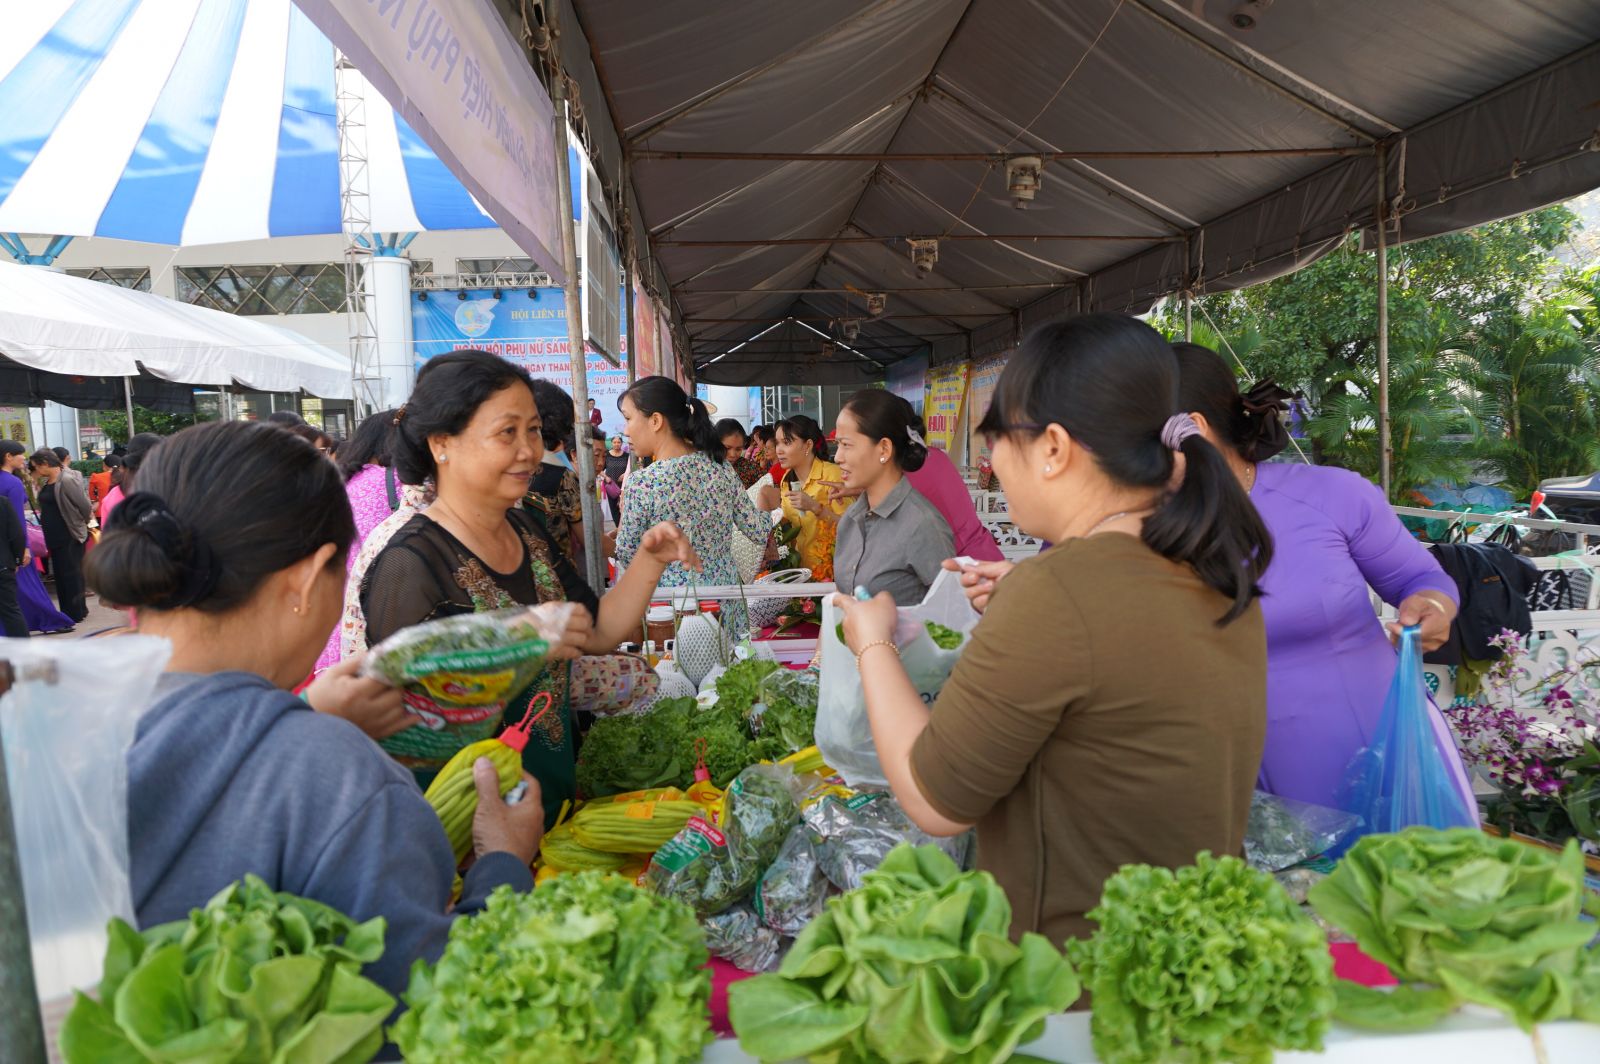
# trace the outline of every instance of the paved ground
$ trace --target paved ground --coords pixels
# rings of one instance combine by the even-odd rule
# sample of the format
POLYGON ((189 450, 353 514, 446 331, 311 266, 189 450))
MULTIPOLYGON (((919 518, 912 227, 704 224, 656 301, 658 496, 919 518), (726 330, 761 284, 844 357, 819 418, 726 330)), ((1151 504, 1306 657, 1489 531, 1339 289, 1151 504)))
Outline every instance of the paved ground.
MULTIPOLYGON (((93 593, 88 594, 88 613, 85 621, 79 624, 73 631, 44 637, 45 638, 77 638, 107 628, 118 626, 126 623, 126 614, 103 605, 93 593)), ((47 581, 46 586, 54 602, 55 590, 52 582, 47 581)))

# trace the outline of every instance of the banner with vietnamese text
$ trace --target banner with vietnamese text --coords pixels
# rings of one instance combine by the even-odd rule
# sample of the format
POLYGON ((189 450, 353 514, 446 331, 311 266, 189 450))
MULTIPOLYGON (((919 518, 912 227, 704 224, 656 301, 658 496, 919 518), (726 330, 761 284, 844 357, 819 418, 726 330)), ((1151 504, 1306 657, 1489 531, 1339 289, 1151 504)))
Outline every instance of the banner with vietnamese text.
POLYGON ((933 368, 928 375, 928 392, 924 416, 930 445, 940 448, 959 462, 961 457, 957 452, 957 437, 968 380, 970 364, 963 362, 933 368))

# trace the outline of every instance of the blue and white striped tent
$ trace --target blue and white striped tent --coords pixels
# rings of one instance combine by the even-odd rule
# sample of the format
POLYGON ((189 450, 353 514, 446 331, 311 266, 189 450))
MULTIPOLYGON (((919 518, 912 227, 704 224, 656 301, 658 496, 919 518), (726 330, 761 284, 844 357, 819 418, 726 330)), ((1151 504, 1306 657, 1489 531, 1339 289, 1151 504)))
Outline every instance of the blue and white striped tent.
MULTIPOLYGON (((333 46, 289 0, 19 0, 6 4, 0 41, 0 232, 103 237, 188 246, 296 235, 340 233, 343 229, 333 46)), ((494 228, 496 223, 377 92, 360 80, 365 93, 365 144, 371 225, 375 232, 494 228)))

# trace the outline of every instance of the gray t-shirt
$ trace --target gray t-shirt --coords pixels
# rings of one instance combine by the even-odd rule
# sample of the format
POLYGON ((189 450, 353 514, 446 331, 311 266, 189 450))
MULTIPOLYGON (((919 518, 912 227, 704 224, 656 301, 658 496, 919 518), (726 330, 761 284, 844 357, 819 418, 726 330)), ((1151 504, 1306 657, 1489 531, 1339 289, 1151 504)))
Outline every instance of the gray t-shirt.
POLYGON ((862 494, 840 519, 834 554, 834 579, 845 594, 862 585, 871 593, 889 592, 900 607, 920 604, 945 559, 955 556, 952 530, 938 509, 912 487, 908 479, 903 479, 875 509, 862 494))

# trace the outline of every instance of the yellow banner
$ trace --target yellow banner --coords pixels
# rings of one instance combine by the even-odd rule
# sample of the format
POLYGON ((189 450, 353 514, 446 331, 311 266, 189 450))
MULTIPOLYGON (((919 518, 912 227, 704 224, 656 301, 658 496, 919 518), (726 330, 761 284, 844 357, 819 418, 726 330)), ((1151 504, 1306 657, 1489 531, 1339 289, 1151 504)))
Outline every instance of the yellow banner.
POLYGON ((930 369, 928 376, 928 397, 924 413, 928 441, 931 446, 938 447, 959 460, 955 453, 962 409, 967 387, 970 364, 964 362, 930 369))

